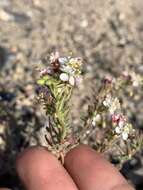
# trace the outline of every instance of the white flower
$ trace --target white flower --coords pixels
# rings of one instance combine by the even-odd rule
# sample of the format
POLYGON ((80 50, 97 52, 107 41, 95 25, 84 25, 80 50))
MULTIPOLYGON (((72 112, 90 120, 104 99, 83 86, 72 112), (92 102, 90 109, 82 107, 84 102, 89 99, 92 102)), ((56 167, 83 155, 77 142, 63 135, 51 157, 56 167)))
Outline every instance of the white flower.
POLYGON ((117 134, 121 134, 121 129, 118 125, 115 129, 115 131, 117 134))
POLYGON ((75 78, 72 76, 70 76, 69 79, 69 85, 70 83, 73 87, 75 84, 75 78))
POLYGON ((74 70, 69 66, 62 65, 60 68, 61 71, 71 74, 74 74, 74 70))
POLYGON ((129 135, 131 126, 127 123, 126 124, 126 120, 125 116, 117 114, 113 114, 115 115, 112 115, 112 122, 116 125, 115 129, 115 133, 118 135, 122 135, 121 136, 123 140, 127 140, 128 136, 129 135))
POLYGON ((52 53, 50 56, 50 62, 52 63, 56 61, 58 58, 59 60, 59 52, 54 52, 56 53, 52 53))
POLYGON ((120 109, 120 103, 118 98, 114 98, 116 99, 112 99, 112 102, 109 110, 112 115, 116 110, 120 109))
POLYGON ((118 99, 119 98, 112 98, 110 94, 108 94, 103 102, 103 105, 108 108, 110 113, 112 114, 117 110, 120 108, 120 103, 118 99))
POLYGON ((92 126, 94 126, 95 128, 96 124, 96 122, 93 118, 92 122, 92 126))
POLYGON ((94 117, 96 122, 102 121, 101 120, 101 116, 102 115, 98 114, 94 117))
POLYGON ((122 134, 122 136, 123 140, 127 140, 128 138, 128 133, 124 131, 122 134))
POLYGON ((116 109, 117 108, 112 106, 109 108, 109 111, 112 115, 115 111, 116 109))
POLYGON ((118 124, 119 127, 122 128, 124 127, 125 121, 124 120, 120 120, 118 124))
POLYGON ((95 126, 96 126, 96 123, 100 122, 101 118, 101 116, 102 115, 98 114, 94 116, 92 120, 92 125, 95 126))
POLYGON ((65 82, 69 80, 69 77, 67 73, 61 73, 60 75, 60 79, 65 82))
POLYGON ((104 101, 103 100, 103 105, 106 107, 110 107, 112 102, 112 100, 111 95, 107 95, 104 101))
POLYGON ((132 72, 131 75, 132 79, 132 83, 134 87, 138 87, 141 83, 141 76, 137 74, 134 72, 132 72))
POLYGON ((133 83, 133 84, 134 87, 138 87, 139 85, 139 81, 138 80, 134 80, 133 83))
POLYGON ((62 65, 67 63, 68 61, 69 60, 65 57, 59 57, 58 60, 60 63, 61 65, 62 63, 62 65))
POLYGON ((109 101, 105 100, 104 99, 103 104, 105 107, 109 107, 110 103, 109 101))
POLYGON ((78 83, 81 79, 80 77, 81 71, 82 59, 78 57, 77 58, 65 57, 59 57, 59 53, 57 52, 53 53, 52 53, 50 57, 50 61, 52 65, 52 66, 57 64, 58 69, 54 70, 53 73, 54 75, 56 71, 56 75, 55 75, 56 77, 58 73, 59 75, 60 80, 61 80, 65 82, 69 82, 68 83, 73 86, 78 83))

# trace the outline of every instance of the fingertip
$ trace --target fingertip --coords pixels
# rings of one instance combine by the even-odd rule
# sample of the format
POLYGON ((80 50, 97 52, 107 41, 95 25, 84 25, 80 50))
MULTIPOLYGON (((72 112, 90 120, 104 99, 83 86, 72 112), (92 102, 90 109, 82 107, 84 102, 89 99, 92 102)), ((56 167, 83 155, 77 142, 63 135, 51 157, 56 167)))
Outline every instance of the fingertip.
POLYGON ((58 186, 59 190, 63 189, 65 185, 65 188, 66 186, 68 190, 76 190, 76 187, 72 180, 67 173, 55 156, 48 152, 46 148, 40 147, 34 147, 26 150, 21 154, 19 155, 17 159, 16 166, 17 172, 19 176, 25 187, 29 190, 36 189, 34 190, 44 189, 42 190, 50 189, 54 189, 58 186))
POLYGON ((66 166, 69 170, 71 165, 73 169, 75 168, 76 170, 77 166, 77 165, 81 168, 86 167, 88 168, 91 163, 96 160, 96 162, 97 164, 99 160, 100 162, 104 160, 105 163, 106 161, 108 165, 108 163, 104 158, 102 155, 103 154, 100 154, 95 151, 87 145, 82 144, 74 148, 69 152, 68 153, 65 158, 65 168, 66 166))
POLYGON ((36 174, 38 170, 44 166, 47 165, 47 161, 51 162, 51 160, 55 159, 49 152, 44 149, 46 148, 40 147, 32 147, 25 150, 21 153, 18 155, 16 163, 16 167, 18 174, 22 180, 25 180, 26 176, 27 178, 29 174, 30 176, 32 171, 32 174, 36 172, 36 174), (27 172, 28 170, 28 173, 24 173, 27 172))
POLYGON ((29 148, 22 152, 18 157, 16 163, 16 167, 18 175, 25 186, 31 186, 31 182, 33 186, 33 179, 36 180, 40 180, 38 179, 45 180, 47 179, 43 179, 47 177, 49 171, 54 169, 54 168, 59 166, 59 164, 56 158, 43 147, 31 147, 33 148, 29 148))
POLYGON ((84 190, 89 189, 96 189, 94 190, 103 189, 110 190, 115 187, 122 186, 126 185, 130 187, 127 182, 124 178, 113 165, 106 160, 105 159, 102 155, 96 152, 88 146, 86 145, 81 145, 71 150, 67 155, 65 159, 65 167, 68 171, 80 189, 84 190))
POLYGON ((91 148, 87 145, 81 144, 80 145, 74 148, 70 151, 68 152, 65 158, 65 163, 68 164, 68 162, 75 161, 79 160, 77 159, 82 159, 83 162, 85 158, 86 161, 87 159, 88 156, 88 160, 89 159, 92 152, 93 152, 95 157, 98 158, 98 157, 100 158, 104 157, 100 154, 99 154, 96 152, 91 148))
POLYGON ((45 147, 31 147, 24 150, 24 151, 17 156, 16 165, 16 169, 17 167, 18 171, 22 168, 20 167, 28 166, 26 167, 31 167, 31 163, 32 165, 36 162, 38 165, 39 161, 41 165, 41 159, 43 162, 43 158, 45 161, 45 157, 47 158, 48 156, 48 159, 52 157, 53 159, 53 155, 52 155, 47 151, 45 147), (39 160, 39 156, 40 154, 40 158, 39 160), (34 163, 33 161, 34 158, 34 163))

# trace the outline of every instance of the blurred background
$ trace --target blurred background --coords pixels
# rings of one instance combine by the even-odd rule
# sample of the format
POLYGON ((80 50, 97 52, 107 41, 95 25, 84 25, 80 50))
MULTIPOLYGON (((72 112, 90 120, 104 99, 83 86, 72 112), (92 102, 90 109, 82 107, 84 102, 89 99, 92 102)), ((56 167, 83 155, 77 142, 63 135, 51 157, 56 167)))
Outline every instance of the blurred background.
MULTIPOLYGON (((81 56, 84 60, 84 84, 80 89, 76 89, 73 98, 73 105, 72 116, 74 120, 73 125, 78 127, 79 123, 79 110, 86 111, 88 101, 96 92, 102 78, 107 75, 115 77, 119 75, 125 70, 132 70, 143 76, 143 1, 141 0, 42 0, 0 0, 0 186, 5 186, 14 189, 21 189, 14 171, 14 164, 15 156, 26 147, 39 144, 39 130, 44 123, 45 119, 35 99, 36 89, 36 80, 35 65, 40 63, 40 59, 44 63, 46 56, 53 51, 57 50, 66 55, 70 52, 77 56, 81 56)), ((136 128, 143 129, 143 88, 136 89, 134 101, 130 98, 124 95, 124 110, 136 128)), ((142 188, 143 179, 142 156, 142 149, 134 157, 123 165, 121 170, 124 175, 133 182, 138 190, 142 188)), ((92 140, 94 144, 94 134, 92 134, 92 140)))

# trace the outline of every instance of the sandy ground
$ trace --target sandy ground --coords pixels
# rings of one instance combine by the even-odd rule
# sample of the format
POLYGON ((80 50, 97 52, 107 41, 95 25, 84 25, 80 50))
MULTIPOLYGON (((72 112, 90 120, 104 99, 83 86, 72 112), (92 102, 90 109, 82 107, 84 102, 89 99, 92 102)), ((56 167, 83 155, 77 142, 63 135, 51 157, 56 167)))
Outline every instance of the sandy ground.
MULTIPOLYGON (((62 53, 66 54, 72 51, 76 55, 83 57, 85 62, 84 69, 84 84, 82 88, 75 91, 73 99, 79 101, 73 101, 73 108, 72 113, 74 120, 73 124, 79 126, 79 109, 86 113, 88 99, 96 92, 100 80, 106 75, 110 75, 117 76, 126 69, 133 69, 142 75, 143 73, 143 18, 143 0, 100 0, 54 0, 50 1, 46 0, 0 0, 0 108, 0 133, 2 137, 0 139, 1 158, 0 171, 0 176, 3 180, 0 182, 0 186, 7 185, 14 189, 18 189, 18 183, 15 176, 11 172, 11 166, 17 153, 27 146, 38 144, 38 136, 39 128, 44 124, 44 118, 39 109, 39 107, 35 101, 35 79, 36 81, 35 65, 48 54, 54 50, 58 50, 62 53), (10 179, 8 183, 7 177, 10 179)), ((136 92, 137 96, 135 103, 125 97, 126 102, 125 107, 127 113, 136 127, 143 128, 143 105, 142 100, 143 96, 142 89, 136 92)), ((142 179, 142 169, 136 170, 136 160, 141 161, 141 156, 137 154, 132 165, 128 163, 122 168, 125 175, 131 178, 134 184, 140 184, 142 179)))

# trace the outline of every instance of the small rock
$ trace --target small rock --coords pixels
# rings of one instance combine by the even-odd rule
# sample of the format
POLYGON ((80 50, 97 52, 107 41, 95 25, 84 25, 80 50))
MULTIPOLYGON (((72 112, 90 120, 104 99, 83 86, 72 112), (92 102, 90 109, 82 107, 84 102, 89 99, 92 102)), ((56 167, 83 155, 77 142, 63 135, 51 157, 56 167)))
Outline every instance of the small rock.
POLYGON ((13 15, 10 14, 5 11, 6 10, 0 9, 0 20, 5 21, 13 21, 14 19, 13 15))

